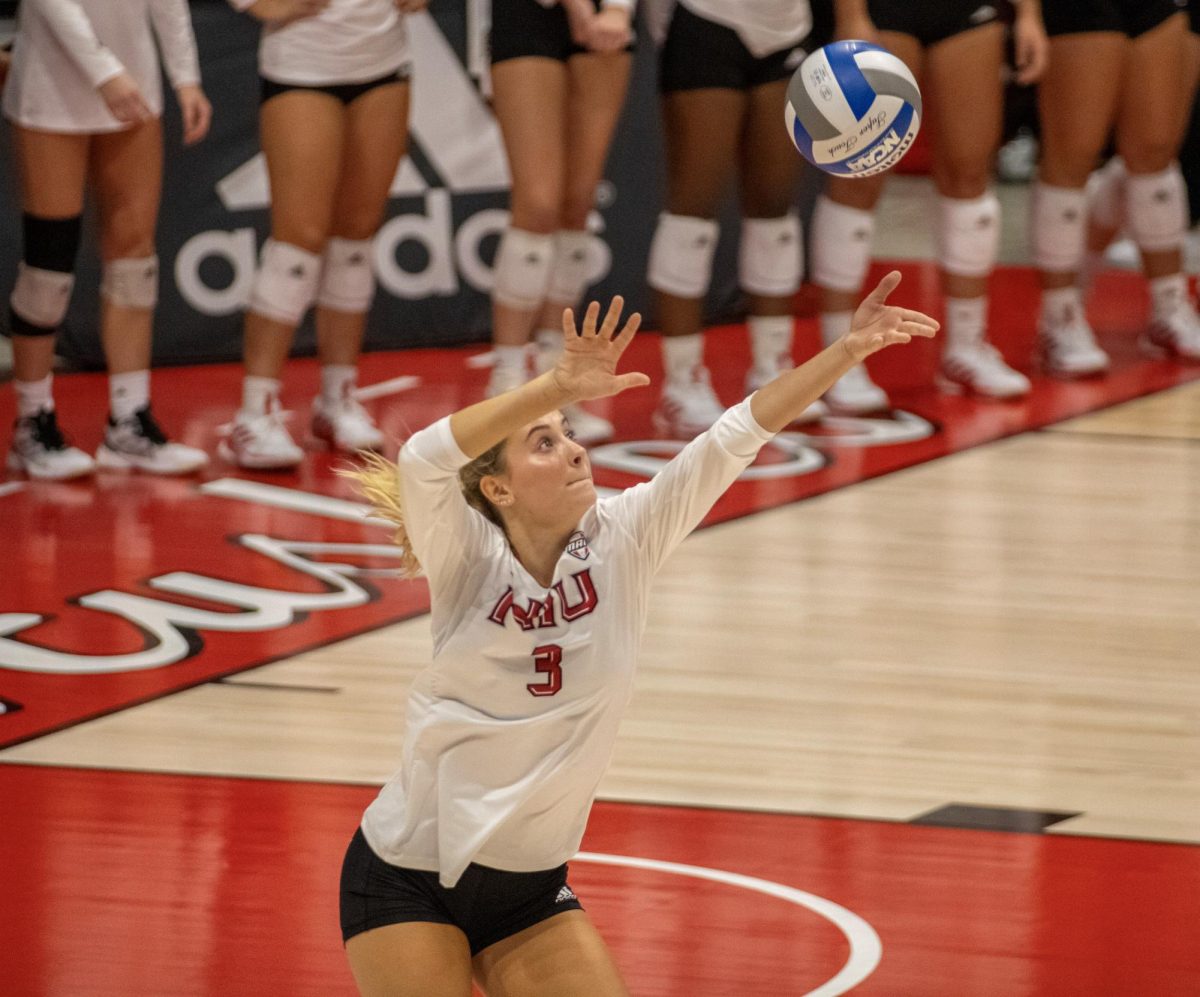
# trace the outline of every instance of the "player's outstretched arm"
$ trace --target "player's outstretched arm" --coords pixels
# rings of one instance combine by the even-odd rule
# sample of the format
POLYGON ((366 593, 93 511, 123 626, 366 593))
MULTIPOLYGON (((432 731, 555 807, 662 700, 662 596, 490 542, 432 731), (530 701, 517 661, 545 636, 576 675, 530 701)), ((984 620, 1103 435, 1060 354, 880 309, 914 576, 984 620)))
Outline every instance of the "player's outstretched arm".
POLYGON ((854 365, 886 347, 910 342, 912 336, 933 337, 940 324, 921 312, 885 304, 887 298, 900 282, 900 273, 892 270, 864 300, 855 313, 850 332, 806 363, 779 376, 754 394, 750 402, 752 414, 759 425, 771 432, 780 432, 814 402, 854 365))
POLYGON ((617 373, 616 368, 620 358, 633 338, 640 323, 640 315, 635 313, 621 326, 623 299, 617 295, 612 300, 602 323, 598 324, 600 307, 596 301, 589 305, 578 328, 573 311, 566 309, 563 316, 564 349, 554 368, 518 388, 468 407, 451 416, 450 428, 460 449, 472 460, 533 420, 571 403, 612 396, 631 388, 650 384, 649 378, 643 373, 617 373))

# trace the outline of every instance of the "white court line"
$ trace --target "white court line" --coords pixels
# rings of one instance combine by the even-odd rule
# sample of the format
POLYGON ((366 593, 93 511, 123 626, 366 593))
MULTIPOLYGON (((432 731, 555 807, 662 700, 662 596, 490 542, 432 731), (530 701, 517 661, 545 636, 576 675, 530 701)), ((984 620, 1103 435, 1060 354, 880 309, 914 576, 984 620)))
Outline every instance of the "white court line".
POLYGON ((23 482, 11 482, 0 485, 0 498, 20 491, 24 489, 27 484, 23 482))
POLYGON ((363 401, 411 390, 419 386, 422 380, 418 375, 402 375, 393 378, 356 388, 352 393, 356 400, 363 401))
POLYGON ((575 855, 575 861, 657 871, 716 882, 763 893, 805 908, 830 921, 840 930, 849 942, 850 954, 839 973, 802 997, 836 997, 847 992, 865 980, 875 969, 881 960, 882 946, 879 937, 870 924, 858 915, 825 898, 774 882, 718 869, 637 857, 585 852, 575 855))
POLYGON ((370 507, 364 504, 289 488, 241 479, 221 478, 199 485, 200 492, 208 495, 236 500, 343 521, 395 527, 386 520, 370 516, 370 507))

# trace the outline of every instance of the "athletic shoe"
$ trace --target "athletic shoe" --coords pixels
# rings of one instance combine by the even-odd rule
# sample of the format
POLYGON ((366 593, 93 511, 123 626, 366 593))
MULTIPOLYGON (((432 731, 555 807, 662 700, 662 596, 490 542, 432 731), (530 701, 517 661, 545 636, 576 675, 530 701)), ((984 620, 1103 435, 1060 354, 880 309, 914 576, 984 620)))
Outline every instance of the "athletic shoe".
POLYGON ((378 428, 365 408, 351 395, 331 402, 319 395, 313 400, 311 429, 314 436, 325 442, 334 449, 347 453, 381 449, 385 441, 384 435, 378 428))
POLYGON ((90 474, 96 469, 93 459, 81 450, 69 445, 58 427, 55 410, 43 409, 34 415, 18 418, 14 425, 14 432, 6 464, 10 471, 23 472, 31 478, 51 480, 65 480, 90 474))
POLYGON ((664 388, 658 409, 653 413, 652 422, 657 432, 663 435, 678 439, 690 439, 704 432, 718 420, 725 410, 712 389, 709 371, 702 364, 693 369, 690 380, 682 382, 669 381, 664 388))
POLYGON ((1072 308, 1072 312, 1066 321, 1059 324, 1051 324, 1044 321, 1039 322, 1037 339, 1035 349, 1041 367, 1046 373, 1058 378, 1077 378, 1101 374, 1107 370, 1110 362, 1107 354, 1097 344, 1092 329, 1084 317, 1072 308))
POLYGON ((178 443, 170 442, 158 424, 147 405, 126 418, 114 421, 110 416, 106 427, 104 439, 96 454, 97 465, 110 469, 135 469, 155 474, 172 475, 188 474, 206 465, 209 457, 203 450, 178 443))
POLYGON ((588 445, 610 439, 614 434, 614 425, 609 421, 588 411, 578 404, 565 406, 562 410, 577 443, 588 445))
POLYGON ((885 391, 872 381, 865 367, 860 364, 852 368, 844 375, 825 393, 824 398, 830 409, 839 414, 858 415, 886 412, 891 408, 890 401, 885 391))
POLYGON ((1031 383, 1027 377, 1007 365, 996 348, 984 340, 977 343, 950 346, 942 357, 939 385, 943 390, 953 393, 969 392, 996 399, 1007 399, 1023 396, 1031 390, 1031 383))
POLYGON ((226 436, 218 444, 218 452, 223 460, 248 469, 284 469, 294 467, 302 461, 304 452, 295 442, 286 428, 285 421, 290 414, 281 410, 277 399, 271 399, 267 413, 254 415, 239 411, 233 422, 222 428, 226 436))
MULTIPOLYGON (((790 368, 790 365, 780 364, 775 372, 771 373, 752 368, 748 373, 745 382, 745 395, 749 395, 760 389, 790 368)), ((829 409, 823 401, 819 399, 811 404, 795 419, 788 425, 798 425, 811 424, 830 414, 829 409)))
POLYGON ((1190 301, 1184 300, 1176 308, 1169 318, 1152 320, 1142 340, 1143 349, 1154 354, 1166 354, 1177 359, 1200 362, 1200 319, 1190 301))
POLYGON ((528 379, 526 367, 503 367, 499 365, 492 366, 490 378, 485 393, 486 397, 491 398, 508 391, 513 390, 526 383, 528 379))

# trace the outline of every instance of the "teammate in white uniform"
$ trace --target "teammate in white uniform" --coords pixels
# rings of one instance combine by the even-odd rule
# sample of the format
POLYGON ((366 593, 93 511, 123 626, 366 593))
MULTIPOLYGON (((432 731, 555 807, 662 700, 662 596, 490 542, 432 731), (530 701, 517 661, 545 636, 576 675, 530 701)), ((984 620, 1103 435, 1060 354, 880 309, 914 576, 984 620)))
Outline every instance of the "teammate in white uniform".
MULTIPOLYGON (((942 290, 945 296, 946 338, 939 381, 946 391, 965 391, 992 398, 1016 398, 1028 393, 1032 384, 1024 374, 1010 367, 987 339, 988 285, 999 247, 1000 206, 990 188, 993 163, 1002 132, 1003 82, 1006 34, 999 3, 982 0, 837 0, 837 37, 875 41, 903 60, 930 96, 924 128, 934 135, 932 174, 937 196, 934 225, 942 290)), ((830 178, 813 215, 810 278, 821 290, 821 333, 826 343, 843 335, 870 263, 875 208, 887 175, 863 178, 830 178)), ((1037 0, 1018 0, 1012 32, 1017 81, 1026 85, 1038 79, 1046 65, 1048 45, 1037 0)), ((888 396, 861 369, 834 387, 825 399, 831 407, 842 412, 864 413, 888 408, 888 396)))
POLYGON ((765 445, 847 370, 876 350, 936 331, 932 318, 885 304, 900 275, 892 272, 859 308, 849 334, 803 366, 783 373, 717 420, 652 480, 598 502, 586 453, 561 413, 562 407, 650 383, 643 373, 616 374, 617 363, 639 324, 635 314, 618 333, 622 301, 616 298, 598 330, 598 304, 590 305, 578 334, 570 310, 564 316, 565 347, 553 369, 521 387, 458 412, 413 435, 393 466, 379 457, 358 479, 381 513, 398 524, 411 569, 423 568, 431 588, 434 659, 410 690, 402 767, 368 809, 346 855, 342 879, 342 927, 352 968, 363 995, 469 997, 473 972, 486 993, 599 997, 627 993, 608 953, 566 882, 565 863, 577 850, 631 690, 652 579, 667 557, 765 445))
POLYGON ((241 406, 218 450, 223 458, 247 468, 287 468, 300 463, 304 454, 287 429, 280 404, 281 378, 297 325, 315 302, 318 355, 321 363, 321 389, 312 406, 312 434, 337 450, 350 452, 382 446, 383 436, 354 395, 358 360, 367 316, 375 288, 372 241, 385 212, 390 187, 407 144, 410 61, 403 14, 423 9, 427 0, 229 0, 264 22, 258 58, 261 78, 260 135, 269 173, 271 192, 271 235, 264 245, 244 329, 244 376, 241 406))
POLYGON ((23 257, 10 301, 18 416, 7 466, 37 478, 64 479, 92 473, 93 458, 67 443, 57 425, 51 387, 55 335, 67 312, 80 236, 85 189, 90 181, 99 200, 103 272, 100 328, 110 379, 110 417, 96 459, 102 466, 171 474, 192 472, 207 461, 204 451, 168 441, 151 413, 149 390, 153 312, 158 294, 154 235, 161 191, 163 99, 156 39, 183 115, 185 144, 195 143, 206 135, 212 111, 200 87, 198 60, 186 0, 24 0, 20 7, 14 50, 3 102, 20 168, 23 217, 23 257))
POLYGON ((1032 226, 1034 261, 1040 272, 1042 304, 1037 347, 1044 370, 1065 379, 1103 373, 1110 363, 1086 319, 1078 279, 1085 266, 1088 176, 1109 137, 1114 136, 1118 154, 1095 178, 1093 206, 1105 232, 1094 244, 1099 250, 1123 224, 1137 242, 1150 291, 1151 314, 1142 345, 1185 360, 1200 361, 1200 320, 1188 296, 1182 249, 1188 222, 1187 192, 1177 158, 1184 137, 1197 77, 1187 16, 1182 0, 1042 0, 1052 51, 1049 70, 1039 89, 1043 156, 1034 190, 1032 226))
MULTIPOLYGON (((810 48, 822 44, 808 0, 756 0, 735 4, 711 0, 680 0, 669 14, 658 65, 666 143, 667 197, 650 250, 647 281, 656 290, 666 378, 653 422, 660 433, 687 439, 709 427, 723 411, 703 361, 703 318, 718 233, 717 216, 734 174, 738 176, 741 213, 739 283, 746 297, 753 364, 744 383, 748 394, 792 365, 793 310, 802 270, 802 235, 794 204, 800 161, 779 122, 788 80, 810 48)), ((805 421, 820 417, 824 409, 819 400, 804 416, 805 421)))
MULTIPOLYGON (((553 366, 558 346, 557 322, 563 308, 577 306, 588 285, 590 235, 586 227, 628 86, 631 63, 631 17, 635 0, 492 0, 489 42, 494 109, 503 135, 511 176, 510 221, 497 252, 492 300, 494 365, 488 391, 495 395, 527 379, 527 350, 532 334, 538 343, 534 364, 541 371, 553 366)), ((613 425, 598 415, 577 407, 570 414, 581 442, 593 442, 612 436, 613 425)))

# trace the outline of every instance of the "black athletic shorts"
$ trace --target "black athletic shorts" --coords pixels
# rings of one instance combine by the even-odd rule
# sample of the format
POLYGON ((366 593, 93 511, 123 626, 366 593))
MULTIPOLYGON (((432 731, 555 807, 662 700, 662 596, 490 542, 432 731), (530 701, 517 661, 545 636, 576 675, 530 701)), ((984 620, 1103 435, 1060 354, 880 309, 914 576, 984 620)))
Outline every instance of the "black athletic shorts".
POLYGON ((871 19, 878 30, 899 33, 914 37, 926 48, 954 36, 982 26, 1002 21, 1006 13, 1007 0, 868 0, 868 8, 871 19))
POLYGON ((380 859, 367 844, 360 827, 353 836, 345 856, 341 874, 340 917, 343 942, 363 932, 386 925, 413 922, 430 922, 457 926, 467 936, 472 957, 489 946, 564 911, 584 909, 567 883, 568 865, 533 873, 514 873, 471 864, 452 890, 440 885, 437 873, 394 866, 380 859))
POLYGON ((790 78, 808 52, 828 41, 828 37, 818 41, 816 29, 795 45, 761 57, 753 55, 733 28, 702 18, 682 4, 677 4, 673 11, 666 37, 659 56, 659 90, 664 93, 710 88, 746 90, 790 78))
MULTIPOLYGON (((535 0, 492 0, 491 25, 489 38, 490 62, 494 64, 511 59, 525 57, 543 57, 565 62, 573 56, 587 53, 588 49, 575 43, 570 33, 567 16, 560 3, 546 8, 535 0)), ((595 0, 596 6, 600 7, 600 0, 595 0)), ((632 42, 626 51, 632 51, 632 42)))
POLYGON ((307 91, 323 93, 335 97, 344 105, 348 105, 361 96, 377 88, 394 83, 408 81, 411 75, 411 64, 405 64, 397 70, 383 76, 367 81, 345 84, 318 84, 310 85, 283 83, 261 77, 260 105, 281 94, 293 91, 307 91))
MULTIPOLYGON (((1053 36, 1076 33, 1099 32, 1117 32, 1135 38, 1156 27, 1174 14, 1184 12, 1188 5, 1188 0, 1043 0, 1042 6, 1043 16, 1048 35, 1053 36)), ((1192 25, 1197 26, 1196 16, 1193 10, 1192 25)))

